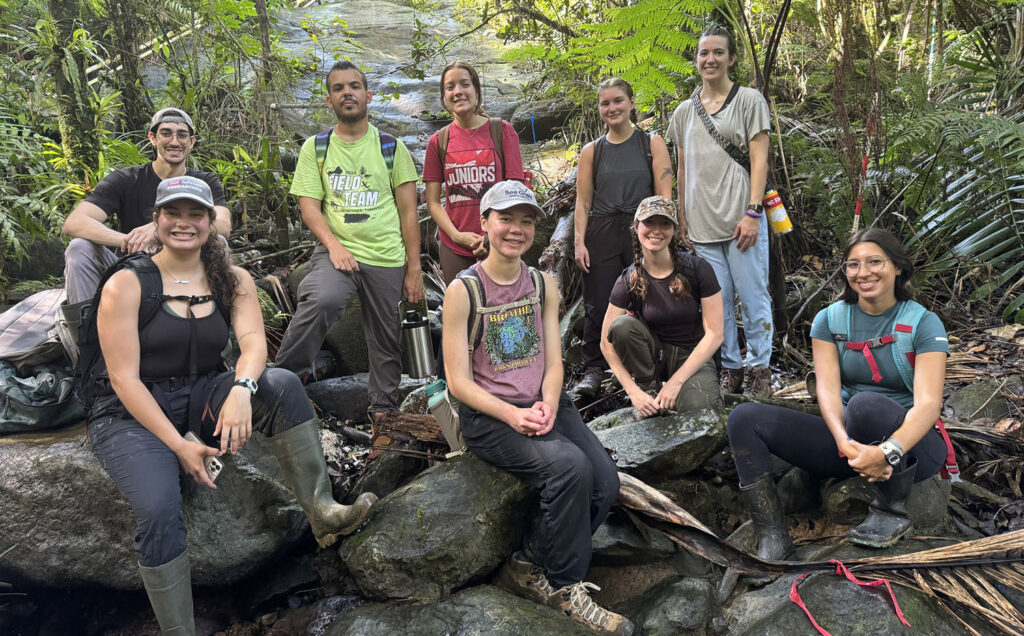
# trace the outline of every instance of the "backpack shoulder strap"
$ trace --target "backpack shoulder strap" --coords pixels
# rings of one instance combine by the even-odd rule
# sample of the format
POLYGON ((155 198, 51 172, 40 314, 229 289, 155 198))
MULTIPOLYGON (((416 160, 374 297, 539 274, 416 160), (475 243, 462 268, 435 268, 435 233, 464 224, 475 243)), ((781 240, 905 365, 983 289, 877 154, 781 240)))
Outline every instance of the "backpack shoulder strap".
POLYGON ((482 334, 483 318, 482 310, 486 307, 486 299, 481 280, 477 272, 472 268, 467 268, 458 274, 456 278, 462 281, 466 288, 469 298, 468 344, 471 355, 479 342, 482 334))
POLYGON ((140 330, 150 322, 160 308, 164 299, 162 294, 163 288, 160 272, 148 254, 141 253, 138 258, 126 260, 125 266, 133 270, 140 282, 141 290, 141 297, 138 324, 140 330))
POLYGON ((903 302, 894 320, 893 334, 895 338, 892 349, 892 353, 896 367, 905 385, 909 391, 913 392, 915 355, 914 346, 914 335, 926 311, 924 307, 915 301, 909 300, 903 302))
POLYGON ((448 124, 438 131, 437 143, 437 147, 439 155, 442 177, 442 181, 444 178, 444 172, 446 165, 446 155, 450 137, 450 129, 452 124, 448 124))
POLYGON ((607 143, 605 134, 594 141, 594 147, 592 171, 592 189, 596 190, 596 186, 599 163, 604 146, 607 143))
POLYGON ((544 278, 542 272, 533 266, 528 267, 533 284, 534 284, 536 297, 543 310, 546 296, 546 287, 544 278))
POLYGON ((389 174, 389 178, 392 190, 394 190, 394 163, 397 144, 397 138, 388 133, 378 130, 380 149, 386 165, 389 174))
POLYGON ((832 335, 840 356, 845 352, 848 339, 851 308, 850 304, 843 301, 838 301, 828 306, 826 315, 827 321, 827 326, 832 335))
POLYGON ((650 134, 636 127, 636 133, 640 135, 640 143, 646 159, 646 164, 649 169, 652 181, 652 189, 654 186, 654 180, 653 157, 651 146, 650 134))
POLYGON ((329 128, 319 133, 315 136, 314 147, 318 170, 324 192, 324 197, 321 201, 321 210, 323 213, 323 205, 326 200, 329 184, 326 175, 324 171, 324 167, 331 139, 333 135, 333 128, 329 128))
POLYGON ((505 181, 506 166, 505 156, 503 150, 503 142, 502 119, 492 116, 489 120, 489 128, 490 136, 501 165, 501 180, 505 181))

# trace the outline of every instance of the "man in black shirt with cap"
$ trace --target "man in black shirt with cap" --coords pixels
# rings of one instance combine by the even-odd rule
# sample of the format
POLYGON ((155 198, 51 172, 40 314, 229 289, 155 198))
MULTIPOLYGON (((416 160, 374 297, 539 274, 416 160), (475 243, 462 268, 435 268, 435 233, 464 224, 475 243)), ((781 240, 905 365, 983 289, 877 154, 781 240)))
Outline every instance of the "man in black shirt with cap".
MULTIPOLYGON (((64 223, 61 233, 73 237, 65 253, 65 285, 67 292, 67 304, 73 306, 92 299, 103 272, 116 261, 118 254, 126 254, 155 247, 156 241, 152 217, 157 187, 163 179, 185 175, 202 179, 211 186, 216 214, 214 225, 219 235, 226 238, 230 231, 230 215, 221 183, 215 174, 186 168, 186 159, 197 141, 192 120, 182 109, 166 107, 152 116, 148 137, 156 152, 156 158, 150 163, 120 169, 106 176, 83 201, 76 206, 64 223), (117 229, 110 228, 105 222, 111 216, 117 216, 117 229)), ((67 308, 64 312, 72 322, 67 308)))

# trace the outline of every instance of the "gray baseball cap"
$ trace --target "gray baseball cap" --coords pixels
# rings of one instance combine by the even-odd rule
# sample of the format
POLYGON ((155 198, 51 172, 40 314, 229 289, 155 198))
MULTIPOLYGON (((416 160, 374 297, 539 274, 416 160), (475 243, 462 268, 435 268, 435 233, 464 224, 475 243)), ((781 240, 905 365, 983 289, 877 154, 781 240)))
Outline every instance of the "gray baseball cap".
POLYGON ((505 210, 520 205, 526 205, 535 211, 538 216, 545 216, 544 210, 539 206, 532 190, 521 182, 512 180, 497 182, 485 193, 480 202, 481 215, 488 210, 505 210))
POLYGON ((158 207, 166 203, 182 199, 188 199, 199 203, 210 209, 214 209, 214 203, 210 187, 204 180, 188 176, 182 176, 163 180, 158 184, 156 201, 154 205, 158 207))
POLYGON ((639 204, 634 217, 634 223, 646 220, 654 216, 663 216, 672 221, 673 224, 678 225, 678 216, 676 206, 674 202, 662 196, 656 195, 643 199, 639 204))
POLYGON ((158 111, 152 116, 149 132, 155 133, 161 123, 183 123, 187 125, 190 131, 194 134, 195 128, 192 120, 187 113, 180 109, 171 107, 173 108, 165 108, 158 111))

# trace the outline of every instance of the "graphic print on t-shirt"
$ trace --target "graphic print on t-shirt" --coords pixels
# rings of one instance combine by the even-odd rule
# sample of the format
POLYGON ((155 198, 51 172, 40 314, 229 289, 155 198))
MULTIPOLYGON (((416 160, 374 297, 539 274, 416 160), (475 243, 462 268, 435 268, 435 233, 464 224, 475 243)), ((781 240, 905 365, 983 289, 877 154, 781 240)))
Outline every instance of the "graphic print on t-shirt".
POLYGON ((484 339, 484 349, 495 372, 504 372, 531 364, 539 353, 540 337, 535 326, 535 307, 531 304, 514 308, 504 312, 487 315, 484 339))
POLYGON ((496 182, 495 160, 493 147, 478 150, 452 151, 447 152, 445 171, 446 175, 446 190, 449 204, 466 201, 479 201, 487 189, 496 182))
MULTIPOLYGON (((339 166, 327 173, 328 183, 334 196, 330 200, 330 206, 344 210, 375 207, 378 203, 379 192, 368 184, 372 177, 361 167, 356 171, 348 171, 339 166)), ((369 214, 350 213, 345 212, 345 223, 360 223, 369 219, 369 214)))

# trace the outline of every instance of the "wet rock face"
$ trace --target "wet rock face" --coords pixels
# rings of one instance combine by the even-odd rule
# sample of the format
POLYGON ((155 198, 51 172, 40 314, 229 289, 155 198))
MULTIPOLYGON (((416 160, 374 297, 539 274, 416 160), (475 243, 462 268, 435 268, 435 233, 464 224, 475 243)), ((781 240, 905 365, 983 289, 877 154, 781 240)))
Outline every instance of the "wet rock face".
MULTIPOLYGON (((19 435, 0 438, 0 499, 4 507, 0 519, 0 547, 16 546, 0 560, 0 580, 63 588, 102 587, 131 590, 142 589, 133 542, 135 523, 131 508, 99 464, 85 440, 83 427, 75 427, 47 435, 19 435)), ((183 514, 187 530, 193 579, 197 585, 227 585, 240 581, 273 560, 278 553, 308 535, 306 519, 285 485, 268 439, 257 433, 240 454, 223 457, 225 466, 215 491, 182 478, 183 514)))
POLYGON ((324 633, 328 636, 340 636, 374 634, 396 634, 434 636, 438 634, 485 634, 499 636, 520 636, 524 634, 554 634, 570 636, 591 636, 595 634, 553 609, 508 594, 494 587, 485 585, 460 591, 444 601, 421 605, 399 605, 393 606, 370 604, 348 611, 330 625, 324 633))
POLYGON ((963 421, 971 421, 977 419, 987 419, 998 420, 1011 416, 1011 411, 1009 402, 999 394, 1003 391, 1009 393, 1020 392, 1022 383, 1021 376, 1011 376, 1002 381, 987 380, 974 383, 953 391, 945 403, 945 410, 951 414, 956 419, 963 421))
POLYGON ((597 436, 605 447, 615 451, 618 467, 644 480, 653 480, 680 477, 695 469, 726 444, 725 416, 713 411, 694 411, 686 413, 662 416, 624 423, 609 429, 598 431, 597 436))
POLYGON ((715 586, 711 580, 703 578, 684 578, 672 584, 651 599, 644 610, 640 624, 646 636, 702 635, 723 632, 724 620, 718 615, 721 611, 717 598, 715 586))
MULTIPOLYGON (((368 388, 368 373, 360 373, 351 375, 309 383, 306 387, 307 394, 317 407, 341 420, 352 420, 358 422, 367 422, 366 412, 369 405, 368 388)), ((423 384, 423 380, 411 380, 404 376, 396 392, 396 402, 401 403, 404 397, 423 384)))
POLYGON ((451 591, 488 575, 520 544, 528 524, 538 509, 536 492, 507 472, 489 466, 470 453, 428 469, 413 481, 380 501, 366 524, 340 547, 339 554, 365 594, 370 598, 433 601, 446 597, 451 591))

